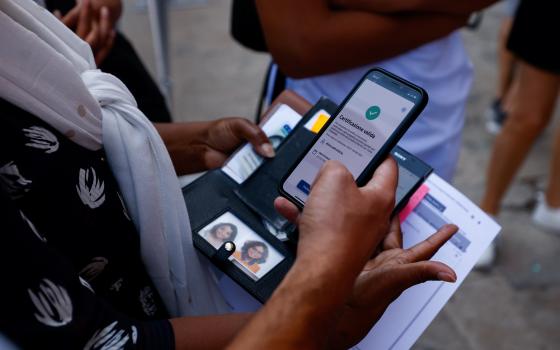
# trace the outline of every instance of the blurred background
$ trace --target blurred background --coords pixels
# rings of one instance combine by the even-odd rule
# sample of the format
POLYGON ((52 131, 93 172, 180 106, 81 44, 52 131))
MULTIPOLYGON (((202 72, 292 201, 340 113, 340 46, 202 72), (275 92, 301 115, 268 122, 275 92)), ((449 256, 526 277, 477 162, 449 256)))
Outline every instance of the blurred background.
MULTIPOLYGON (((498 221, 503 227, 497 264, 488 272, 473 272, 448 304, 416 344, 415 349, 556 349, 560 348, 560 244, 560 237, 539 230, 532 223, 530 216, 535 203, 535 193, 546 185, 554 128, 560 116, 557 109, 552 124, 539 139, 507 195, 498 221)), ((231 0, 171 0, 168 15, 168 32, 170 80, 173 96, 171 107, 174 119, 180 121, 209 120, 225 116, 244 116, 253 118, 270 56, 243 49, 229 35, 231 0)), ((494 136, 486 131, 484 113, 493 100, 497 77, 497 38, 504 5, 500 3, 484 11, 481 24, 475 29, 464 29, 462 34, 475 69, 475 78, 469 101, 460 164, 453 184, 475 202, 479 204, 484 188, 485 172, 494 136)), ((145 0, 124 0, 125 9, 120 25, 122 30, 130 39, 153 76, 157 78, 156 59, 149 18, 145 0)))

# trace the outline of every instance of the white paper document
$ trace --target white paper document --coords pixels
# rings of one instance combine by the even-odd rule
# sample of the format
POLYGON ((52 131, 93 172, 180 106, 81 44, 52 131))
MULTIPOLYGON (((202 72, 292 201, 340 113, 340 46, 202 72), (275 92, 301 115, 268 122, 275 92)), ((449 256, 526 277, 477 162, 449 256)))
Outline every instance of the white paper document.
POLYGON ((425 183, 429 191, 402 224, 404 248, 407 248, 425 239, 445 223, 453 223, 459 227, 459 231, 436 254, 432 260, 443 262, 455 270, 458 279, 454 284, 436 281, 429 282, 410 288, 391 304, 387 311, 366 337, 353 349, 373 349, 377 350, 392 349, 409 349, 416 341, 459 287, 473 267, 475 263, 499 232, 501 228, 498 224, 462 194, 435 174, 431 174, 425 183))

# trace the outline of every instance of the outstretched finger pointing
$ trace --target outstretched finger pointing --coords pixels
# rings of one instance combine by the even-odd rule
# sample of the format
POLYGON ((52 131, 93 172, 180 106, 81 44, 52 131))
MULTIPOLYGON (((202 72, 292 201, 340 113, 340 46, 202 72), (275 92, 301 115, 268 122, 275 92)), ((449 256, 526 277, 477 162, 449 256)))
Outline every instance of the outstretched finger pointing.
POLYGON ((426 260, 430 259, 458 230, 457 226, 450 224, 448 224, 443 226, 435 233, 423 241, 408 249, 408 253, 410 261, 411 262, 426 260))

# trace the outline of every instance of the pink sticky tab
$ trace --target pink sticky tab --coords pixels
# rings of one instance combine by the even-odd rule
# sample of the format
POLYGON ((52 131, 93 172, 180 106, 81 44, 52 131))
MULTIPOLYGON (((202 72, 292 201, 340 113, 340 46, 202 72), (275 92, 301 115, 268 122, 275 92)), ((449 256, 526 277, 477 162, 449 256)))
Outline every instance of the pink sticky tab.
POLYGON ((399 216, 400 222, 402 223, 415 208, 419 204, 429 191, 429 187, 424 184, 422 184, 411 197, 409 201, 405 207, 400 211, 399 216))

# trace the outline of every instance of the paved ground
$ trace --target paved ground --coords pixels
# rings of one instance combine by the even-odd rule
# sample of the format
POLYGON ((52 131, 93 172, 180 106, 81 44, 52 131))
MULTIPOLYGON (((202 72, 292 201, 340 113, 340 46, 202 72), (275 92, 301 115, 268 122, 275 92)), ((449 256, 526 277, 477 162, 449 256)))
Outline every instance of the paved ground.
MULTIPOLYGON (((534 192, 546 183, 552 133, 549 129, 539 141, 506 199, 503 212, 499 219, 504 228, 500 243, 500 260, 495 269, 488 273, 473 272, 416 345, 418 349, 560 349, 560 271, 557 267, 560 254, 560 237, 552 236, 533 227, 530 220, 530 211, 534 204, 534 192)), ((205 5, 187 9, 175 9, 171 15, 170 35, 174 92, 173 109, 177 120, 198 120, 230 115, 253 116, 268 57, 244 50, 231 40, 228 34, 230 1, 222 0, 208 0, 205 5)), ((493 138, 484 131, 483 111, 490 102, 495 83, 495 42, 501 13, 496 7, 486 12, 482 25, 477 31, 464 33, 465 40, 475 66, 476 76, 468 107, 463 150, 455 185, 475 201, 479 201, 483 190, 485 169, 493 138)), ((132 40, 153 73, 154 67, 153 55, 146 14, 140 11, 132 0, 128 0, 122 27, 132 40)))

